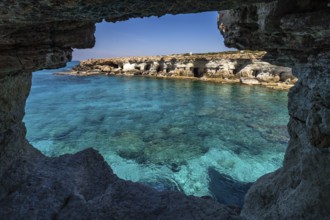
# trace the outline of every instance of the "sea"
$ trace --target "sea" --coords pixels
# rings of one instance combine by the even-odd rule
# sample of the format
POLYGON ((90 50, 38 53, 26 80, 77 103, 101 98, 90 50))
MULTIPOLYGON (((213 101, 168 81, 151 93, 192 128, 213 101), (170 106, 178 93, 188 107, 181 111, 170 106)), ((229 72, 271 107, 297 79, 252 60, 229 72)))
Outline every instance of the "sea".
POLYGON ((246 192, 254 181, 265 174, 275 171, 281 166, 289 138, 287 130, 288 116, 287 105, 288 101, 287 92, 273 90, 257 86, 250 86, 175 79, 162 79, 138 76, 80 76, 58 75, 57 72, 68 70, 80 62, 69 62, 67 67, 55 70, 44 70, 33 73, 32 88, 26 104, 26 114, 24 119, 27 129, 27 138, 31 144, 47 156, 56 157, 66 154, 72 154, 88 148, 93 148, 100 152, 116 175, 123 179, 146 184, 160 191, 169 190, 181 191, 187 195, 202 196, 227 204, 241 206, 246 192))

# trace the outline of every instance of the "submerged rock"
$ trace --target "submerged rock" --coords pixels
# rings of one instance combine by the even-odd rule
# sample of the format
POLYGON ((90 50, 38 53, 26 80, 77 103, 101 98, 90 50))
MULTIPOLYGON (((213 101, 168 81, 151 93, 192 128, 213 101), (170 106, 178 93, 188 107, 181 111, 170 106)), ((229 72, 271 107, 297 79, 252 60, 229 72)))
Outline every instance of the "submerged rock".
POLYGON ((224 174, 222 174, 215 170, 215 169, 211 167, 208 169, 208 173, 210 180, 209 185, 209 189, 212 194, 219 203, 224 204, 232 205, 242 207, 244 202, 244 197, 247 192, 251 186, 253 184, 251 183, 247 183, 241 182, 234 180, 230 177, 224 174))
POLYGON ((150 186, 160 192, 169 190, 172 191, 183 192, 182 188, 180 186, 175 180, 164 177, 158 177, 158 178, 150 180, 141 180, 140 182, 149 186, 150 186))

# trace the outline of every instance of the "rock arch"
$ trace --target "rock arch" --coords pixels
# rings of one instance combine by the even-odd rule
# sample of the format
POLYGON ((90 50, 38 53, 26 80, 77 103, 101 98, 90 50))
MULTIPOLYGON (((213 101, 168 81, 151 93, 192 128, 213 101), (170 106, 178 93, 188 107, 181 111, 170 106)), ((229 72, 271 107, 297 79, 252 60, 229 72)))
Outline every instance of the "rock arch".
POLYGON ((237 210, 204 199, 184 196, 178 193, 164 192, 160 193, 147 187, 118 179, 98 153, 91 149, 72 155, 67 155, 57 158, 47 158, 28 144, 25 138, 25 127, 22 121, 25 103, 31 85, 31 72, 39 69, 61 67, 71 59, 72 48, 85 48, 94 46, 95 22, 124 20, 133 17, 207 11, 224 9, 219 15, 219 26, 227 45, 242 49, 259 49, 268 51, 268 56, 277 58, 277 64, 293 66, 293 72, 300 79, 289 94, 289 108, 290 120, 288 127, 291 139, 287 150, 283 167, 273 173, 261 177, 252 187, 247 195, 241 216, 252 219, 327 219, 330 215, 330 185, 328 177, 330 173, 330 73, 329 69, 330 51, 330 6, 327 0, 300 1, 270 0, 226 0, 222 1, 200 0, 149 1, 141 0, 127 2, 118 0, 80 1, 75 0, 60 2, 55 0, 37 1, 31 3, 21 0, 13 1, 5 0, 0 3, 0 181, 0 215, 12 219, 16 218, 103 219, 113 218, 120 219, 141 218, 188 219, 240 219, 237 210))

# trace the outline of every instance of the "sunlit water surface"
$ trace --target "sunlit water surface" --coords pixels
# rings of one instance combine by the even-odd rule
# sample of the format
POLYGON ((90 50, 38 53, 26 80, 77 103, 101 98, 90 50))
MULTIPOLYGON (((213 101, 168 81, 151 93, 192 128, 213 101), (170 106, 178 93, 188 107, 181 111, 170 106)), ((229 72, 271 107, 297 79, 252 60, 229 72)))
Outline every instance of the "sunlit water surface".
MULTIPOLYGON (((92 147, 98 150, 120 178, 146 183, 159 190, 169 189, 182 191, 189 195, 204 196, 209 195, 221 202, 241 205, 247 182, 252 182, 264 174, 275 170, 281 165, 288 140, 286 125, 288 120, 286 92, 275 91, 255 86, 223 85, 212 83, 177 80, 169 80, 138 77, 111 77, 103 76, 81 77, 54 75, 54 70, 34 72, 32 89, 27 102, 25 121, 28 130, 27 139, 37 148, 48 156, 57 156, 68 153, 73 153, 92 147), (237 194, 239 198, 221 200, 221 196, 237 194)), ((71 62, 69 67, 77 63, 71 62)))

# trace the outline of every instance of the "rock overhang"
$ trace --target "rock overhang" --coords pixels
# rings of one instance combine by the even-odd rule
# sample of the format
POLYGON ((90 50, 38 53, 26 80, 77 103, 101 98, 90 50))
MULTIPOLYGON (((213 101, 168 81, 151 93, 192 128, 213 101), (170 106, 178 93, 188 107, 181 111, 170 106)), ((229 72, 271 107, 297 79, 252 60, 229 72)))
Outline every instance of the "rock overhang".
POLYGON ((167 14, 192 13, 207 11, 216 11, 220 8, 230 8, 238 4, 248 4, 262 1, 260 0, 250 0, 246 1, 234 0, 193 0, 184 0, 162 1, 156 0, 148 1, 144 0, 128 1, 112 0, 84 1, 72 0, 68 1, 48 0, 39 0, 31 2, 27 2, 22 0, 14 1, 5 0, 0 3, 0 8, 1 12, 0 19, 0 58, 2 61, 0 74, 18 71, 23 68, 27 71, 34 71, 45 68, 56 68, 64 66, 66 62, 70 61, 72 57, 72 52, 71 48, 90 48, 94 46, 95 42, 94 31, 95 33, 95 24, 104 20, 111 22, 126 20, 130 18, 153 16, 161 16, 167 14))

